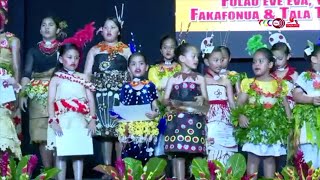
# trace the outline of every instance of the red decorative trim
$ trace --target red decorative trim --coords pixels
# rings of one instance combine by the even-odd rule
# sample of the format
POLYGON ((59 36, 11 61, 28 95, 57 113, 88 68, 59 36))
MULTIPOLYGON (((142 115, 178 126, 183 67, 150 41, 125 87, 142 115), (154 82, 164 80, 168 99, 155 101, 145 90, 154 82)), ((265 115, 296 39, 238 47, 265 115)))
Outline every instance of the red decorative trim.
POLYGON ((91 91, 95 91, 95 87, 91 82, 87 81, 84 79, 73 75, 72 73, 72 75, 59 71, 61 72, 57 72, 56 71, 55 76, 62 79, 70 80, 69 81, 78 83, 82 85, 86 88, 90 90, 91 91))
MULTIPOLYGON (((292 77, 290 76, 293 75, 295 73, 296 69, 288 65, 287 67, 288 69, 287 73, 285 75, 282 79, 289 81, 293 81, 292 77)), ((276 75, 276 71, 275 71, 271 73, 273 74, 272 75, 277 78, 280 78, 276 75)))
POLYGON ((54 103, 55 113, 57 115, 65 113, 70 111, 75 112, 77 112, 83 114, 87 114, 90 112, 89 108, 88 101, 81 101, 77 99, 73 99, 69 100, 65 99, 60 99, 54 103))
POLYGON ((219 104, 225 106, 229 105, 228 104, 228 101, 226 100, 211 100, 210 99, 209 104, 219 104))

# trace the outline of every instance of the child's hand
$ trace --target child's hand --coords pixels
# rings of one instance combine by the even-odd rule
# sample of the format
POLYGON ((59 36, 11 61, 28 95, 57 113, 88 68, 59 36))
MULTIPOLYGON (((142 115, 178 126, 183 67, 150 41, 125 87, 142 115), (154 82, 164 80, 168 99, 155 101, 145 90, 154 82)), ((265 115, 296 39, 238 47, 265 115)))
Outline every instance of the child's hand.
POLYGON ((200 106, 202 106, 204 104, 204 100, 205 100, 203 96, 197 96, 195 97, 196 103, 200 106))
POLYGON ((248 128, 249 124, 249 121, 247 117, 243 115, 240 115, 239 120, 239 126, 242 128, 248 128))
POLYGON ((320 105, 320 98, 318 95, 317 97, 313 97, 313 104, 317 106, 320 105))
POLYGON ((50 126, 51 126, 51 127, 54 131, 56 136, 62 136, 63 134, 61 127, 57 122, 52 122, 50 126))
POLYGON ((154 119, 160 114, 158 112, 152 111, 145 114, 149 119, 154 119))
POLYGON ((96 131, 96 120, 91 120, 88 125, 87 128, 89 129, 88 134, 89 135, 94 135, 96 131))

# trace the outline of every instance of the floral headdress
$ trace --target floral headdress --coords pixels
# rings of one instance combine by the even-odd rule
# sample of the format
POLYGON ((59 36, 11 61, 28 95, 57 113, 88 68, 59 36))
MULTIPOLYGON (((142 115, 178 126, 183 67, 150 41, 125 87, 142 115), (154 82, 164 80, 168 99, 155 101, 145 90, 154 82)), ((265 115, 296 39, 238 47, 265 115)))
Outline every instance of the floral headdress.
POLYGON ((203 59, 206 53, 207 54, 211 53, 215 46, 213 45, 213 41, 214 35, 212 32, 211 36, 206 35, 206 36, 202 41, 200 47, 202 54, 203 59))
POLYGON ((180 33, 178 37, 178 41, 179 45, 186 43, 186 39, 189 32, 190 26, 191 26, 191 22, 188 23, 190 24, 188 24, 186 32, 183 34, 183 30, 182 32, 183 26, 181 21, 180 33))
POLYGON ((0 0, 0 8, 4 9, 7 13, 8 11, 8 0, 0 0))
POLYGON ((277 33, 272 33, 269 31, 270 36, 269 37, 269 42, 271 46, 272 46, 277 43, 280 42, 285 43, 289 49, 290 50, 291 50, 291 46, 290 45, 287 41, 285 36, 280 32, 282 31, 275 32, 277 33))
POLYGON ((135 42, 134 35, 133 31, 132 33, 131 31, 131 40, 128 45, 130 49, 132 54, 136 52, 141 52, 141 44, 140 44, 137 46, 135 42))
POLYGON ((264 47, 265 48, 268 46, 263 42, 262 41, 262 35, 260 34, 256 34, 258 35, 253 35, 247 42, 247 46, 245 50, 247 50, 249 55, 251 56, 259 49, 264 47))
POLYGON ((309 56, 313 53, 314 49, 314 43, 312 43, 312 42, 308 40, 307 43, 308 43, 308 47, 303 51, 305 52, 307 56, 309 56))

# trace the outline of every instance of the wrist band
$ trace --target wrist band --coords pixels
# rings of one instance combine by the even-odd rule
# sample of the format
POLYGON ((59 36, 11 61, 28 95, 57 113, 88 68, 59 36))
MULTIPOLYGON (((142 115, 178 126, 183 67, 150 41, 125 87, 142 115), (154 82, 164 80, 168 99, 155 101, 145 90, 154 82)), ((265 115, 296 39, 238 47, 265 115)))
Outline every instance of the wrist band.
POLYGON ((50 124, 54 122, 55 121, 58 125, 59 123, 59 119, 57 118, 49 118, 48 123, 50 124))

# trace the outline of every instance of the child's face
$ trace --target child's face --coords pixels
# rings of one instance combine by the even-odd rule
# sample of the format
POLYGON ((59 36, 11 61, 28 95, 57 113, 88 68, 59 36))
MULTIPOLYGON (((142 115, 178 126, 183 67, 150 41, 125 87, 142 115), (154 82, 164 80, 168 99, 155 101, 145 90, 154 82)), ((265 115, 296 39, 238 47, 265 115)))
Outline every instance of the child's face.
POLYGON ((104 25, 103 29, 102 30, 102 35, 104 39, 108 42, 112 42, 117 41, 119 34, 120 36, 119 27, 111 20, 107 20, 104 25))
POLYGON ((259 52, 258 52, 254 55, 253 60, 252 69, 253 69, 255 76, 261 76, 266 74, 269 73, 271 68, 272 68, 273 64, 273 62, 271 62, 267 59, 263 53, 259 52))
POLYGON ((163 57, 167 60, 172 60, 174 56, 174 49, 176 48, 175 41, 170 38, 168 39, 166 39, 163 43, 161 48, 160 51, 163 57))
POLYGON ((275 50, 271 52, 273 53, 275 60, 275 66, 278 68, 282 68, 286 66, 288 59, 289 61, 290 56, 285 54, 283 51, 279 50, 275 50))
POLYGON ((198 66, 198 50, 194 47, 190 47, 186 50, 188 51, 183 55, 182 54, 180 59, 181 63, 183 63, 189 68, 193 70, 197 68, 198 66))
POLYGON ((44 19, 43 19, 40 29, 40 34, 41 34, 43 38, 47 39, 51 39, 56 37, 57 31, 57 27, 53 19, 51 18, 46 18, 44 19))
POLYGON ((222 69, 226 69, 227 68, 230 61, 230 56, 229 56, 227 51, 225 49, 221 49, 222 54, 223 58, 221 65, 221 66, 222 69))
POLYGON ((223 56, 221 52, 213 52, 209 57, 208 59, 205 59, 205 62, 206 64, 209 68, 211 70, 215 73, 218 74, 220 72, 222 64, 223 58, 223 56))
POLYGON ((311 60, 312 64, 320 64, 320 50, 315 56, 311 56, 311 60))
POLYGON ((80 57, 79 58, 79 53, 78 51, 74 49, 71 49, 67 51, 61 56, 59 58, 60 63, 62 63, 65 69, 72 71, 74 71, 78 66, 79 61, 80 57))
POLYGON ((143 77, 147 71, 148 70, 148 66, 145 61, 143 57, 141 56, 134 56, 131 60, 128 68, 129 72, 134 76, 132 77, 143 77))

